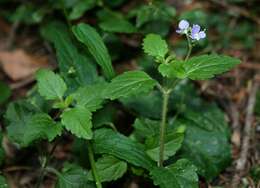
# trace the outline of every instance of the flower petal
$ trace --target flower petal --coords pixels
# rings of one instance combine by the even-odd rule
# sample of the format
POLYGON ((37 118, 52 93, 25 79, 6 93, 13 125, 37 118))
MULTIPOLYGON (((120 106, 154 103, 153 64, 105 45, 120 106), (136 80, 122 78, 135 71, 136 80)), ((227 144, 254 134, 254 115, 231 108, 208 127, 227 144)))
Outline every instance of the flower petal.
POLYGON ((199 33, 200 32, 200 28, 202 28, 198 25, 196 24, 194 25, 193 26, 191 32, 191 33, 196 34, 194 33, 199 33))
POLYGON ((180 21, 178 27, 179 25, 179 29, 183 30, 188 29, 189 25, 189 22, 186 20, 182 20, 180 21))
POLYGON ((202 39, 206 37, 206 35, 205 31, 200 31, 199 33, 199 37, 202 39))

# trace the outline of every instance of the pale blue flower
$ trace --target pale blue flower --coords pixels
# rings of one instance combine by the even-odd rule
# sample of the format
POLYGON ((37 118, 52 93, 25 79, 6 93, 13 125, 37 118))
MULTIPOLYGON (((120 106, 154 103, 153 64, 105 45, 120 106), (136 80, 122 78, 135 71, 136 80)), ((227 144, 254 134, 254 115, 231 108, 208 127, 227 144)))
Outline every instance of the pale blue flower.
POLYGON ((178 33, 183 34, 187 34, 189 29, 189 22, 186 20, 181 20, 178 25, 179 28, 175 31, 178 33))
POLYGON ((194 40, 198 40, 197 41, 201 39, 203 39, 207 36, 206 35, 205 31, 201 31, 201 27, 199 25, 195 24, 191 29, 191 33, 190 37, 194 40))

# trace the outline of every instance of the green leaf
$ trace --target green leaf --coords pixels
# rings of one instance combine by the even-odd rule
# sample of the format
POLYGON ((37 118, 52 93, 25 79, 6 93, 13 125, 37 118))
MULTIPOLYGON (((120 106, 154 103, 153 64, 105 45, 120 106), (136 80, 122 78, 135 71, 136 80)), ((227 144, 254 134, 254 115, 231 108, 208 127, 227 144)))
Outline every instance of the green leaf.
POLYGON ((142 71, 128 71, 130 72, 125 72, 122 74, 114 78, 109 85, 105 89, 103 95, 105 95, 103 96, 112 100, 123 97, 127 97, 133 95, 137 95, 141 93, 150 91, 154 87, 156 82, 149 75, 142 71))
POLYGON ((54 44, 56 50, 60 71, 62 75, 71 88, 76 88, 79 86, 83 86, 91 84, 95 82, 99 79, 96 68, 90 59, 84 54, 80 53, 70 35, 70 31, 67 26, 59 22, 51 22, 41 27, 41 33, 44 38, 54 44))
POLYGON ((106 77, 110 79, 115 76, 114 70, 112 66, 111 59, 109 55, 108 51, 102 39, 94 28, 86 24, 82 23, 72 27, 72 30, 77 39, 85 45, 87 46, 89 51, 101 67, 106 77))
POLYGON ((90 184, 90 183, 87 178, 88 173, 83 169, 81 167, 74 164, 72 164, 66 163, 63 168, 61 173, 54 170, 54 173, 58 175, 58 179, 57 183, 55 187, 58 188, 94 188, 95 186, 90 184))
POLYGON ((183 159, 179 160, 175 163, 171 165, 164 168, 160 168, 156 167, 150 172, 151 175, 155 185, 159 185, 160 187, 161 188, 198 188, 198 177, 196 173, 196 167, 186 159, 183 159))
POLYGON ((93 134, 92 131, 91 112, 86 108, 82 106, 78 106, 76 107, 63 112, 61 116, 61 121, 65 128, 73 134, 80 138, 91 139, 93 134))
POLYGON ((5 177, 0 175, 0 188, 9 188, 9 186, 8 185, 5 177))
POLYGON ((186 62, 185 62, 184 66, 186 74, 187 77, 193 80, 203 80, 211 78, 218 74, 220 74, 229 70, 241 62, 240 60, 232 57, 227 56, 211 55, 200 55, 202 56, 197 56, 190 59, 186 62))
POLYGON ((103 10, 97 13, 100 20, 99 27, 105 31, 111 32, 126 33, 133 33, 137 31, 135 27, 128 21, 126 20, 122 14, 108 10, 103 10))
POLYGON ((168 52, 168 46, 165 40, 164 40, 159 36, 161 35, 153 34, 147 34, 143 41, 143 48, 144 52, 148 54, 149 55, 161 60, 162 58, 163 60, 165 56, 168 52))
POLYGON ((184 67, 185 62, 183 61, 175 61, 168 64, 166 64, 164 63, 159 65, 158 69, 161 74, 165 77, 172 78, 178 78, 182 79, 186 78, 186 73, 184 67))
POLYGON ((0 92, 1 90, 0 95, 0 104, 4 103, 5 102, 7 101, 11 94, 11 90, 8 85, 1 81, 0 82, 0 92))
MULTIPOLYGON (((231 158, 231 146, 229 142, 230 132, 223 113, 217 107, 213 105, 214 106, 204 106, 204 109, 197 111, 186 110, 184 114, 186 119, 179 119, 180 123, 186 125, 186 132, 184 141, 183 146, 180 152, 182 157, 189 159, 195 165, 198 167, 198 173, 204 177, 209 181, 215 177, 230 164, 231 158)), ((178 122, 173 125, 177 126, 178 122)))
POLYGON ((106 86, 106 83, 101 83, 103 84, 98 84, 86 86, 78 89, 75 93, 72 94, 73 97, 76 101, 78 105, 84 106, 89 110, 92 112, 92 111, 96 111, 98 109, 102 107, 102 103, 104 99, 103 95, 102 94, 106 86))
POLYGON ((7 133, 11 140, 16 142, 22 146, 22 147, 26 147, 35 141, 42 139, 48 139, 48 141, 52 141, 56 136, 61 135, 62 130, 62 126, 54 121, 52 119, 48 114, 40 113, 32 115, 27 115, 23 117, 21 117, 21 120, 17 121, 13 121, 7 128, 7 133))
POLYGON ((41 69, 43 70, 39 70, 36 75, 36 78, 38 82, 38 90, 41 96, 45 97, 48 100, 55 100, 57 99, 62 100, 66 90, 67 90, 67 87, 65 83, 61 77, 57 74, 56 74, 49 70, 45 70, 41 69))
POLYGON ((93 8, 96 6, 96 0, 84 0, 82 1, 77 1, 77 2, 72 8, 72 10, 69 15, 69 19, 74 20, 80 18, 84 13, 93 8))
MULTIPOLYGON (((165 140, 164 145, 165 149, 164 150, 164 160, 170 159, 168 158, 172 156, 180 149, 184 138, 184 134, 183 133, 169 132, 165 136, 165 140)), ((157 136, 150 137, 147 139, 145 143, 146 147, 146 152, 154 161, 158 162, 159 160, 159 152, 160 148, 159 143, 159 135, 155 135, 157 136)))
MULTIPOLYGON (((96 166, 101 182, 107 182, 111 181, 116 180, 123 176, 123 175, 127 170, 127 163, 120 160, 114 157, 109 155, 106 155, 101 158, 98 159, 96 163, 96 166)), ((88 179, 94 181, 91 171, 88 175, 88 179)))
POLYGON ((1 131, 0 133, 0 166, 1 166, 5 158, 5 150, 4 150, 2 145, 3 141, 2 143, 3 137, 3 135, 1 131))
POLYGON ((155 121, 148 119, 136 119, 133 125, 134 129, 133 133, 132 133, 136 139, 140 142, 144 141, 146 138, 155 136, 156 135, 159 133, 160 125, 161 124, 157 121, 155 121))
POLYGON ((126 161, 136 166, 141 167, 146 169, 150 169, 155 165, 151 159, 149 158, 145 152, 145 149, 143 145, 134 141, 127 137, 119 133, 113 132, 112 130, 103 128, 96 131, 95 130, 94 139, 94 151, 97 153, 105 154, 109 154, 126 161))

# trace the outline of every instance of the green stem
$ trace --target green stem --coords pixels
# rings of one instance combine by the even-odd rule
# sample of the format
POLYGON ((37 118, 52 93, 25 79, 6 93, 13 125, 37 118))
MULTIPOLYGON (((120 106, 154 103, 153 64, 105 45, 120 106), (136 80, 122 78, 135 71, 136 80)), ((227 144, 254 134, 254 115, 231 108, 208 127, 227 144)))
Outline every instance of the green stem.
POLYGON ((94 178, 96 183, 96 187, 98 188, 102 188, 102 186, 99 175, 98 174, 97 169, 95 163, 92 143, 89 140, 88 143, 88 154, 91 167, 92 171, 92 174, 94 178))
POLYGON ((171 90, 167 90, 162 92, 163 96, 163 102, 162 109, 161 122, 160 131, 160 135, 159 146, 160 144, 159 159, 158 166, 161 167, 163 166, 164 156, 164 147, 165 137, 166 127, 166 123, 168 107, 168 103, 171 90))
POLYGON ((186 36, 188 43, 188 50, 187 54, 185 58, 185 62, 186 61, 188 60, 190 56, 192 51, 192 47, 193 47, 190 39, 188 35, 186 35, 186 36))

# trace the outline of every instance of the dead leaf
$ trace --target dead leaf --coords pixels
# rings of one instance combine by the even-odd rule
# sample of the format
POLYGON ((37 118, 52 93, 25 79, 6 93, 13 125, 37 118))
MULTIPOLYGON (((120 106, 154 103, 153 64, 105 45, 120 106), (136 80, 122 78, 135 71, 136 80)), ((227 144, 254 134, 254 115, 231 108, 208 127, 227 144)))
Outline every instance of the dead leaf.
POLYGON ((26 53, 25 51, 21 49, 16 49, 18 50, 10 51, 0 51, 0 62, 2 66, 4 72, 14 81, 21 80, 28 77, 32 76, 39 68, 45 68, 50 67, 50 66, 48 62, 48 58, 44 56, 37 56, 26 53))

